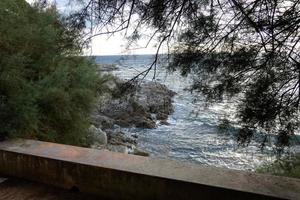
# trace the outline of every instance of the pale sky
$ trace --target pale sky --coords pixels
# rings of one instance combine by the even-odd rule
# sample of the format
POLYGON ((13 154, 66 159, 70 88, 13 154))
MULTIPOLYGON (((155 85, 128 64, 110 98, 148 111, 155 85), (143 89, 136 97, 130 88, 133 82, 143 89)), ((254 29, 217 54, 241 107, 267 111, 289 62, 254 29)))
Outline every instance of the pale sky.
MULTIPOLYGON (((90 49, 86 49, 85 54, 88 55, 108 55, 139 54, 152 54, 156 53, 156 48, 152 46, 154 45, 149 45, 148 48, 140 48, 145 46, 145 43, 148 41, 142 40, 140 41, 139 46, 134 48, 130 50, 126 50, 126 38, 120 34, 116 34, 114 35, 109 37, 108 35, 103 35, 95 37, 92 40, 91 47, 90 49)), ((60 12, 66 12, 73 9, 68 3, 68 0, 48 0, 48 2, 56 2, 57 7, 60 12)), ((32 3, 36 0, 26 0, 27 2, 32 3)))

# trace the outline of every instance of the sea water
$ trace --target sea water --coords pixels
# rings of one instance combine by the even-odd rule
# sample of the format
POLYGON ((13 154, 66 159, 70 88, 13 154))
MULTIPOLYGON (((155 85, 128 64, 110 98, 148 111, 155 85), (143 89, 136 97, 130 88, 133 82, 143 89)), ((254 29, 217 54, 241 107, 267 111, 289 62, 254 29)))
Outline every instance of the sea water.
MULTIPOLYGON (((253 171, 259 166, 264 163, 273 161, 275 157, 273 147, 267 145, 262 151, 259 139, 252 141, 247 147, 242 147, 237 144, 235 134, 236 130, 233 127, 231 132, 225 133, 220 133, 218 124, 224 116, 231 118, 234 122, 235 102, 224 102, 211 105, 207 105, 203 97, 196 93, 192 93, 186 89, 192 84, 192 77, 183 77, 177 72, 169 73, 165 67, 167 60, 163 59, 157 63, 157 68, 154 81, 164 84, 170 89, 178 93, 174 98, 174 113, 170 115, 168 119, 169 125, 160 125, 154 129, 128 128, 122 130, 131 133, 138 134, 138 144, 140 148, 149 152, 151 157, 171 159, 190 162, 210 166, 223 167, 232 169, 247 170, 253 171)), ((154 60, 154 55, 132 55, 128 56, 97 56, 95 61, 99 64, 114 64, 119 68, 111 73, 123 79, 130 79, 146 69, 150 66, 154 60)), ((153 70, 144 78, 148 80, 153 80, 154 76, 153 70)))

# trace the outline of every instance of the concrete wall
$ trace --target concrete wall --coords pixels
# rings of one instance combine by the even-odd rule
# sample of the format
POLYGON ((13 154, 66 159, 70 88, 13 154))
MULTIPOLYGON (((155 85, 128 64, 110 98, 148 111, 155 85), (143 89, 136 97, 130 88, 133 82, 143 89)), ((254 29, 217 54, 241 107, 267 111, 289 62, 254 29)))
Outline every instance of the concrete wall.
POLYGON ((69 189, 75 187, 84 192, 96 194, 103 197, 114 199, 224 199, 300 199, 300 180, 282 177, 262 175, 252 173, 201 166, 172 161, 156 159, 97 150, 31 140, 14 140, 0 143, 0 174, 4 175, 17 177, 49 184, 60 187, 69 189))

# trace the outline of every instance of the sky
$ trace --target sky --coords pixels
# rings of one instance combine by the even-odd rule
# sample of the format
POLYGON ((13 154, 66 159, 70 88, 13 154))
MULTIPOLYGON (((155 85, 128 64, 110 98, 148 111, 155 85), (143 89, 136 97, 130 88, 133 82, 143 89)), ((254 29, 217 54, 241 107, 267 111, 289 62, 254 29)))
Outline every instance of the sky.
MULTIPOLYGON (((143 45, 148 41, 142 40, 140 41, 138 45, 133 49, 126 49, 126 43, 127 45, 126 39, 123 34, 116 34, 112 36, 104 35, 103 35, 95 37, 92 38, 91 47, 92 48, 86 49, 85 50, 85 54, 88 55, 121 55, 142 54, 152 54, 156 53, 156 48, 152 46, 154 45, 149 45, 148 48, 142 48, 146 45, 143 45)), ((57 7, 60 12, 68 12, 68 10, 73 10, 72 6, 68 4, 68 0, 49 0, 47 1, 56 3, 57 7)), ((27 2, 32 3, 36 0, 26 0, 27 2)))

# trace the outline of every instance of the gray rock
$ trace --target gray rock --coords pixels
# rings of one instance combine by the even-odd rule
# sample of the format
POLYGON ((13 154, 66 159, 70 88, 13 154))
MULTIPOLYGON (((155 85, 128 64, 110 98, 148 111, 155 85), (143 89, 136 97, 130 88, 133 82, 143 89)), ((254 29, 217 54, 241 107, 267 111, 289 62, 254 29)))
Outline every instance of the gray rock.
POLYGON ((137 85, 130 85, 130 89, 123 94, 122 87, 123 81, 116 79, 110 89, 114 91, 112 95, 108 95, 103 98, 99 99, 99 107, 92 113, 91 117, 93 125, 90 128, 88 139, 89 143, 93 148, 106 149, 117 152, 134 154, 144 156, 149 156, 148 152, 136 148, 137 142, 137 135, 131 136, 121 131, 121 127, 155 128, 158 121, 156 120, 160 120, 160 124, 166 125, 168 117, 173 111, 172 99, 175 93, 167 88, 166 86, 159 83, 144 81, 139 82, 137 85))
POLYGON ((114 124, 112 128, 114 130, 120 131, 121 127, 119 125, 115 124, 114 124))
POLYGON ((110 151, 122 153, 128 154, 128 148, 126 146, 120 145, 107 145, 107 149, 110 151))
POLYGON ((159 120, 164 120, 168 119, 168 114, 167 114, 160 112, 158 114, 157 112, 156 118, 159 120))
POLYGON ((141 156, 145 156, 148 157, 150 154, 147 152, 138 148, 135 148, 132 153, 132 154, 141 156))
POLYGON ((137 139, 138 137, 138 135, 137 134, 134 134, 130 136, 134 138, 137 139))
POLYGON ((140 116, 135 115, 137 116, 123 115, 125 116, 121 116, 120 119, 117 119, 116 122, 119 125, 123 127, 134 127, 132 126, 139 128, 147 128, 151 129, 156 127, 156 124, 154 120, 150 119, 140 115, 140 116))
POLYGON ((152 129, 156 127, 156 125, 155 121, 154 121, 151 119, 150 119, 143 117, 136 117, 138 118, 133 118, 134 120, 135 127, 140 128, 145 128, 152 129))
MULTIPOLYGON (((166 120, 173 111, 172 98, 176 93, 168 89, 165 85, 158 83, 146 81, 141 81, 139 85, 133 85, 130 92, 119 97, 105 102, 100 108, 101 115, 104 115, 111 119, 115 120, 115 123, 123 127, 153 128, 157 127, 156 126, 156 118, 162 120, 166 120)), ((121 87, 120 83, 117 84, 121 87)))
POLYGON ((139 87, 136 94, 137 98, 137 103, 143 106, 148 112, 153 113, 161 113, 169 115, 173 112, 172 99, 172 98, 176 93, 171 90, 168 89, 165 85, 155 82, 144 81, 139 87))
POLYGON ((107 143, 107 134, 99 128, 97 128, 93 125, 91 125, 89 129, 89 135, 88 137, 89 141, 90 141, 95 144, 102 145, 106 145, 107 143))
POLYGON ((91 115, 92 122, 94 125, 104 130, 106 129, 113 128, 115 121, 113 119, 106 116, 100 113, 94 112, 92 116, 91 115))
POLYGON ((160 125, 170 125, 169 121, 168 123, 167 120, 161 120, 160 123, 160 125))
POLYGON ((137 144, 137 143, 136 139, 130 136, 129 136, 122 132, 121 131, 107 130, 108 142, 109 144, 114 145, 122 145, 124 146, 131 147, 137 144))

